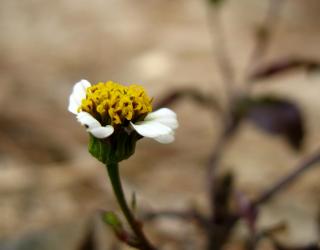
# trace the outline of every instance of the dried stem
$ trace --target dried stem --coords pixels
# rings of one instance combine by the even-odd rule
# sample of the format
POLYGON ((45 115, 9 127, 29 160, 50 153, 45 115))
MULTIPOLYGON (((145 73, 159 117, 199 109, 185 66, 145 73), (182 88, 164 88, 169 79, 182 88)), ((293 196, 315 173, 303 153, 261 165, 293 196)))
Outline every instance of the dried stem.
POLYGON ((255 41, 254 47, 247 66, 245 71, 247 79, 248 80, 253 70, 256 66, 259 61, 265 54, 270 43, 272 31, 273 31, 279 20, 280 14, 285 0, 269 0, 269 4, 267 12, 264 20, 259 28, 255 41))
POLYGON ((260 195, 253 203, 253 205, 257 206, 262 204, 269 200, 275 195, 279 192, 281 191, 289 185, 299 177, 306 171, 310 169, 311 167, 315 166, 315 164, 320 162, 320 151, 314 154, 307 159, 299 165, 293 169, 294 170, 287 175, 282 178, 272 186, 260 195))
MULTIPOLYGON (((209 160, 207 166, 207 172, 206 176, 207 180, 207 184, 209 192, 209 197, 212 202, 212 198, 213 199, 215 191, 215 187, 214 182, 218 166, 226 145, 229 140, 233 134, 235 128, 231 128, 231 125, 226 124, 224 129, 219 136, 217 140, 211 155, 210 154, 209 160)), ((212 209, 213 211, 213 207, 212 205, 212 209)))
POLYGON ((235 82, 234 73, 233 67, 230 59, 226 45, 225 34, 224 36, 223 26, 221 18, 221 8, 212 8, 208 7, 207 15, 208 25, 212 40, 212 45, 214 53, 214 58, 216 59, 218 67, 222 77, 222 79, 228 100, 229 105, 232 101, 234 93, 233 87, 235 82))
POLYGON ((233 67, 227 50, 221 15, 221 8, 208 8, 208 22, 212 38, 214 53, 222 78, 227 99, 227 106, 223 116, 222 123, 223 129, 219 135, 209 159, 207 167, 207 176, 206 176, 209 194, 208 192, 211 208, 211 212, 208 221, 208 227, 206 228, 208 245, 207 244, 207 249, 211 250, 216 249, 220 249, 223 245, 228 237, 233 224, 229 218, 220 218, 223 220, 222 224, 217 223, 218 212, 218 208, 216 202, 217 189, 215 181, 217 180, 216 175, 220 160, 224 152, 225 146, 232 137, 237 127, 233 115, 233 106, 236 101, 235 79, 233 67))
POLYGON ((214 96, 208 95, 199 91, 198 89, 188 88, 183 88, 179 89, 173 90, 162 99, 160 101, 156 103, 155 108, 156 109, 158 109, 164 107, 169 106, 177 101, 182 99, 185 98, 189 98, 194 101, 215 111, 218 115, 222 115, 223 110, 220 104, 216 98, 214 96))

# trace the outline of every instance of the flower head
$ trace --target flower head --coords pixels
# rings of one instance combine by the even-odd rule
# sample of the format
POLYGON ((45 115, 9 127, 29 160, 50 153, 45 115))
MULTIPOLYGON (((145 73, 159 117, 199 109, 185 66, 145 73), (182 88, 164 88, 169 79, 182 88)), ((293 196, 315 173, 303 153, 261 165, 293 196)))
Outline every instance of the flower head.
POLYGON ((88 132, 96 138, 101 139, 107 138, 113 135, 124 131, 129 135, 134 132, 138 133, 140 136, 152 138, 162 143, 171 143, 174 139, 174 131, 178 126, 176 114, 172 110, 165 108, 152 112, 152 100, 147 94, 142 86, 136 85, 125 86, 111 81, 104 83, 100 83, 92 85, 86 80, 81 80, 75 84, 69 99, 69 105, 68 110, 76 115, 79 122, 86 127, 88 132))
POLYGON ((130 121, 134 122, 143 120, 147 114, 152 111, 151 99, 147 95, 143 87, 136 85, 124 86, 110 81, 105 83, 101 82, 86 89, 86 98, 82 100, 81 105, 78 109, 78 111, 83 111, 88 113, 100 121, 103 125, 110 124, 115 126, 127 123, 130 121))

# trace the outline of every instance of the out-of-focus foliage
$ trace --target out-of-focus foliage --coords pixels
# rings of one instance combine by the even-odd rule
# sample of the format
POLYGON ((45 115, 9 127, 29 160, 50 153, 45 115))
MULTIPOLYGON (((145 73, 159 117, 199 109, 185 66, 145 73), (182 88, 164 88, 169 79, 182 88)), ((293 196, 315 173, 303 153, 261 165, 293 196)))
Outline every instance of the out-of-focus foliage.
POLYGON ((301 148, 305 135, 305 131, 304 120, 302 114, 300 110, 296 104, 287 100, 279 98, 272 96, 264 96, 257 98, 249 98, 242 101, 239 106, 239 117, 248 119, 252 122, 258 127, 264 131, 270 134, 283 136, 287 141, 292 148, 298 150, 301 148))
POLYGON ((221 5, 225 0, 208 0, 210 4, 217 6, 221 5))

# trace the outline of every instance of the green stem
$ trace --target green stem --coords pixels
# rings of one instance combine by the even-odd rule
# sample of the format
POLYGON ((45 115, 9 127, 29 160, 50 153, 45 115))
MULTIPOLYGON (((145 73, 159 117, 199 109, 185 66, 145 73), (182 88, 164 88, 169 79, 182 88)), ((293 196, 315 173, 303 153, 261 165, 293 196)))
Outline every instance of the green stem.
POLYGON ((139 247, 138 248, 142 250, 155 250, 155 249, 147 239, 142 230, 142 228, 140 224, 134 217, 131 211, 130 210, 125 198, 120 178, 119 174, 119 170, 118 163, 113 163, 106 166, 108 171, 109 176, 114 192, 120 207, 130 226, 132 230, 137 238, 139 247))

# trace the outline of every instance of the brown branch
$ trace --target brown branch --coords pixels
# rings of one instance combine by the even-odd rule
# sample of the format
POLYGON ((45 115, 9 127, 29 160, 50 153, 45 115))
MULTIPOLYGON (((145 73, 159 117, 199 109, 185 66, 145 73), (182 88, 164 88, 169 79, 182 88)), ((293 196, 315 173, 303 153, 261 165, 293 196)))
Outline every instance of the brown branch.
POLYGON ((281 243, 273 238, 271 238, 272 242, 274 246, 275 250, 320 250, 320 246, 318 242, 304 245, 296 246, 291 246, 285 245, 281 243))
POLYGON ((246 74, 249 80, 252 71, 255 67, 257 63, 265 54, 270 43, 272 31, 273 31, 279 20, 280 14, 285 0, 269 0, 269 4, 267 12, 264 20, 258 30, 256 36, 254 47, 247 66, 246 74))
POLYGON ((211 6, 208 6, 207 11, 207 20, 211 37, 214 56, 216 60, 218 68, 220 72, 225 89, 229 104, 231 103, 234 95, 234 89, 233 89, 235 82, 234 71, 233 67, 226 45, 226 41, 223 26, 221 15, 221 8, 211 8, 211 6))
POLYGON ((320 162, 320 150, 312 155, 296 167, 287 175, 282 178, 268 189, 261 194, 253 203, 253 205, 257 206, 262 204, 266 202, 272 198, 275 195, 284 189, 288 186, 299 177, 306 171, 310 169, 318 163, 320 162))
POLYGON ((177 89, 172 91, 169 93, 163 98, 155 104, 155 109, 172 105, 174 103, 184 98, 189 98, 199 104, 210 108, 216 112, 216 113, 221 114, 222 112, 222 108, 217 99, 213 96, 205 94, 201 92, 197 89, 189 88, 180 88, 182 89, 177 89))
POLYGON ((250 77, 250 80, 253 81, 260 80, 274 76, 279 75, 292 70, 299 68, 303 68, 309 71, 315 70, 320 68, 320 62, 314 60, 299 58, 288 58, 286 59, 277 61, 266 65, 267 66, 262 66, 262 67, 255 70, 250 77))

